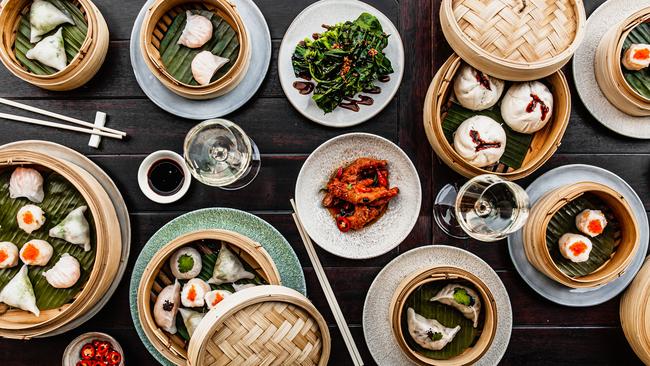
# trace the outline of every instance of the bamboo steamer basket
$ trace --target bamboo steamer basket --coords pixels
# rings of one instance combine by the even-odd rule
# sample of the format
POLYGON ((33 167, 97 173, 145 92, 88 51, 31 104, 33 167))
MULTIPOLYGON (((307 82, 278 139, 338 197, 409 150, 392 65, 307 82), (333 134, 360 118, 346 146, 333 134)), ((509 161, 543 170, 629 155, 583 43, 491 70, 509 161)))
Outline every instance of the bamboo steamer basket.
POLYGON ((208 313, 200 323, 189 343, 189 359, 187 364, 191 366, 250 365, 315 365, 324 366, 328 363, 331 346, 331 340, 327 324, 322 316, 310 301, 298 292, 285 286, 259 286, 236 293, 227 297, 208 313))
POLYGON ((13 309, 0 316, 0 336, 6 338, 27 339, 49 333, 80 317, 95 305, 105 294, 118 270, 121 254, 121 238, 113 233, 120 231, 119 223, 115 209, 108 195, 94 178, 84 170, 69 162, 51 157, 45 154, 21 149, 10 149, 0 152, 0 169, 8 169, 14 166, 22 166, 29 165, 46 167, 56 172, 75 185, 86 201, 88 207, 93 216, 96 231, 95 262, 87 282, 76 296, 72 303, 66 304, 59 308, 43 311, 39 318, 25 311, 13 309))
POLYGON ((476 363, 485 353, 489 349, 496 334, 496 326, 498 317, 495 300, 489 288, 475 275, 459 268, 446 266, 432 268, 409 275, 397 288, 391 301, 389 313, 393 333, 402 352, 412 361, 419 365, 452 366, 468 365, 476 363), (436 281, 453 281, 456 280, 463 280, 472 284, 481 297, 482 307, 481 312, 485 315, 481 334, 475 344, 456 357, 446 360, 438 360, 429 358, 422 355, 410 348, 405 339, 406 335, 402 332, 402 315, 405 311, 404 306, 405 302, 414 291, 421 286, 436 281))
POLYGON ((214 98, 225 94, 235 88, 243 79, 250 64, 251 52, 250 40, 244 23, 234 5, 227 0, 206 0, 202 1, 190 0, 157 0, 146 13, 140 33, 140 47, 146 64, 155 77, 166 87, 173 92, 188 99, 202 100, 214 98), (209 10, 221 17, 230 25, 237 34, 240 45, 237 59, 231 68, 225 75, 207 85, 191 85, 180 82, 167 72, 160 55, 159 48, 168 28, 179 13, 191 9, 209 10))
POLYGON ((561 187, 545 195, 532 208, 527 222, 523 229, 523 237, 525 253, 530 263, 538 270, 553 280, 571 288, 591 288, 606 284, 621 276, 628 267, 637 251, 640 238, 637 222, 631 209, 624 197, 612 189, 602 184, 591 182, 582 182, 561 187), (563 206, 586 193, 595 195, 611 208, 621 227, 621 239, 612 257, 592 273, 586 276, 572 277, 562 272, 552 259, 547 246, 546 235, 547 227, 551 219, 563 206))
POLYGON ((636 354, 646 365, 650 365, 650 303, 648 300, 650 297, 650 258, 649 256, 635 278, 622 297, 620 304, 620 316, 622 328, 627 339, 630 345, 636 354))
POLYGON ((616 26, 611 28, 602 38, 596 51, 594 66, 594 70, 597 81, 606 98, 618 109, 627 114, 634 116, 650 116, 650 100, 640 94, 630 86, 624 77, 622 68, 621 59, 624 41, 633 29, 640 24, 650 20, 650 6, 635 13, 616 26))
POLYGON ((442 126, 453 91, 453 81, 463 62, 458 55, 452 55, 442 66, 436 74, 430 85, 425 101, 423 112, 423 119, 425 132, 432 147, 441 160, 455 171, 468 178, 483 174, 495 174, 505 179, 514 181, 530 175, 550 159, 560 145, 569 122, 571 107, 571 95, 567 81, 562 71, 557 71, 543 80, 553 94, 554 102, 551 120, 539 131, 535 133, 531 145, 520 169, 514 169, 500 165, 493 169, 476 167, 470 164, 456 152, 453 146, 446 139, 442 126))
POLYGON ((443 33, 454 51, 464 60, 476 68, 500 79, 516 81, 524 81, 540 79, 550 75, 559 70, 568 62, 584 37, 586 20, 585 10, 582 0, 535 1, 527 0, 443 0, 440 9, 440 21, 443 33))
POLYGON ((30 72, 17 60, 13 51, 17 30, 21 16, 28 16, 31 0, 4 0, 0 5, 0 19, 3 29, 2 36, 2 42, 0 46, 0 60, 11 73, 25 81, 44 89, 59 91, 72 90, 85 84, 97 73, 104 61, 108 50, 109 42, 109 31, 105 20, 97 7, 89 0, 70 0, 73 4, 77 6, 85 16, 88 26, 88 32, 79 52, 65 68, 51 75, 37 75, 30 72))
POLYGON ((173 276, 164 272, 162 267, 167 265, 172 254, 178 249, 197 241, 206 239, 217 240, 228 243, 231 250, 245 262, 255 269, 255 271, 271 285, 280 285, 281 281, 279 273, 272 259, 263 247, 258 243, 240 234, 225 230, 199 230, 179 237, 170 242, 155 254, 145 269, 138 288, 137 306, 139 319, 146 335, 150 341, 159 352, 171 362, 177 365, 186 365, 188 360, 187 343, 178 335, 171 335, 158 327, 154 320, 152 308, 157 296, 164 287, 174 282, 173 276))

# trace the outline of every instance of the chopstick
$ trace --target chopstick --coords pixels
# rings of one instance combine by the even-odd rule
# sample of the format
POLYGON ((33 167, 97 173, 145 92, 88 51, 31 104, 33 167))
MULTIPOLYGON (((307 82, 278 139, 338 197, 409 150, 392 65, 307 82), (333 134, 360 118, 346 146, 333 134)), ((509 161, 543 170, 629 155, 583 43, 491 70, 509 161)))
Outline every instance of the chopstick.
MULTIPOLYGON (((106 127, 101 126, 97 126, 92 123, 84 121, 39 108, 14 101, 4 98, 0 98, 0 103, 17 108, 36 113, 73 123, 83 126, 88 127, 108 133, 116 135, 124 136, 128 135, 125 132, 106 127)), ((100 135, 99 133, 95 133, 93 134, 100 135)))
POLYGON ((355 342, 350 332, 349 328, 338 303, 312 242, 309 236, 306 232, 297 214, 295 202, 292 198, 290 201, 294 211, 292 215, 313 267, 331 309, 349 352, 355 366, 360 366, 364 365, 363 361, 355 342))
POLYGON ((90 129, 83 128, 60 123, 53 122, 15 115, 4 113, 0 113, 0 118, 5 119, 21 122, 38 125, 57 128, 67 130, 78 132, 85 133, 92 135, 98 135, 117 139, 121 139, 124 137, 122 135, 110 133, 98 130, 90 129))

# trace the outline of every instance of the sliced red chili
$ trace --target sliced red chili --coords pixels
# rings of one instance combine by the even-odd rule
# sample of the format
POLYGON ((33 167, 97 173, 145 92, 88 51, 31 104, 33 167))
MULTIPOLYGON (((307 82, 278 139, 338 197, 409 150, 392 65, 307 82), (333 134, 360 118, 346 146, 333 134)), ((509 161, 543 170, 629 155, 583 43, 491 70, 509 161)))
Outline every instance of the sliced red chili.
POLYGON ((337 225, 338 229, 342 232, 348 232, 350 229, 350 220, 345 217, 337 217, 336 220, 337 225))
POLYGON ((378 170, 377 171, 377 182, 380 187, 386 187, 388 186, 388 182, 386 177, 384 173, 382 171, 378 170))
POLYGON ((102 361, 93 361, 92 366, 105 366, 105 363, 102 361))
POLYGON ((343 173, 343 167, 339 167, 337 171, 336 178, 340 179, 342 177, 343 173))
POLYGON ((86 360, 92 359, 95 355, 95 347, 90 343, 83 345, 80 351, 80 355, 81 359, 86 360))
POLYGON ((96 351, 98 355, 106 355, 110 350, 112 348, 110 343, 108 342, 102 342, 96 347, 96 351))
POLYGON ((76 366, 93 366, 93 362, 90 360, 81 360, 76 363, 76 366))
POLYGON ((119 365, 122 359, 122 357, 120 353, 116 351, 112 351, 108 354, 108 358, 107 360, 109 365, 119 365))
POLYGON ((96 339, 92 341, 92 345, 96 348, 98 347, 100 343, 103 343, 101 342, 103 341, 99 340, 96 339))

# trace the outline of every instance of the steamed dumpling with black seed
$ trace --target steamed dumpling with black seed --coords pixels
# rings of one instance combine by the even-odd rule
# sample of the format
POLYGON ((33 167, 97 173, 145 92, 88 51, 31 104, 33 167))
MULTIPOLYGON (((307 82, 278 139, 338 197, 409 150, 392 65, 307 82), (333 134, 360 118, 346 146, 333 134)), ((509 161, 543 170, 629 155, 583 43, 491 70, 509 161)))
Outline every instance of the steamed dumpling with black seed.
POLYGON ((416 313, 413 308, 407 308, 407 321, 409 334, 417 344, 424 348, 435 351, 443 349, 448 343, 452 341, 461 328, 459 325, 453 328, 448 328, 443 325, 434 319, 428 319, 421 315, 416 313))
POLYGON ((45 65, 60 71, 67 66, 67 60, 62 33, 62 28, 59 28, 57 32, 45 38, 36 44, 35 47, 27 51, 25 55, 28 59, 36 60, 45 65))
POLYGON ((87 210, 87 206, 80 206, 69 213, 63 221, 49 231, 49 236, 62 239, 70 243, 79 245, 83 247, 85 252, 91 250, 90 237, 90 226, 84 215, 85 211, 87 210))
POLYGON ((228 249, 227 245, 222 243, 215 265, 212 277, 208 282, 208 283, 217 285, 227 283, 232 283, 239 280, 246 279, 252 279, 256 276, 253 273, 246 271, 243 265, 237 256, 228 249))
POLYGON ((481 301, 478 294, 472 288, 458 284, 449 284, 444 287, 432 298, 428 301, 436 301, 453 307, 458 310, 468 319, 472 320, 474 329, 478 326, 478 321, 481 309, 481 301))
POLYGON ((495 105, 501 96, 504 88, 504 83, 502 80, 492 77, 477 70, 468 65, 464 65, 456 75, 453 86, 456 98, 461 105, 466 108, 471 110, 478 111, 487 109, 495 105))
POLYGON ((507 125, 515 131, 522 133, 530 134, 539 131, 550 121, 553 111, 553 95, 546 85, 538 81, 515 83, 507 91, 501 103, 501 114, 507 125))
POLYGON ((213 76, 218 70, 229 62, 229 59, 217 56, 208 51, 202 51, 195 56, 191 63, 192 74, 195 80, 201 85, 208 85, 213 76))
POLYGON ((186 23, 181 35, 177 43, 185 46, 189 48, 197 48, 201 47, 211 39, 213 35, 213 26, 211 21, 207 17, 197 14, 192 14, 188 9, 186 12, 186 23))
POLYGON ((28 269, 27 265, 23 265, 16 275, 6 284, 0 293, 0 302, 4 303, 9 306, 21 309, 32 313, 38 317, 41 313, 36 304, 36 299, 32 285, 28 276, 28 269))
POLYGON ((505 151, 506 143, 506 133, 502 126, 490 117, 478 115, 469 118, 462 123, 457 129, 454 134, 454 141, 453 145, 456 152, 469 163, 474 166, 481 168, 495 164, 499 161, 505 151))
POLYGON ((39 41, 43 35, 47 34, 61 24, 68 23, 74 25, 75 23, 73 19, 67 14, 56 7, 48 1, 44 0, 34 0, 31 5, 29 14, 30 28, 30 42, 35 43, 39 41))
POLYGON ((160 328, 172 334, 177 333, 176 322, 176 317, 180 302, 181 286, 177 279, 174 284, 166 286, 158 295, 153 309, 154 321, 160 328))

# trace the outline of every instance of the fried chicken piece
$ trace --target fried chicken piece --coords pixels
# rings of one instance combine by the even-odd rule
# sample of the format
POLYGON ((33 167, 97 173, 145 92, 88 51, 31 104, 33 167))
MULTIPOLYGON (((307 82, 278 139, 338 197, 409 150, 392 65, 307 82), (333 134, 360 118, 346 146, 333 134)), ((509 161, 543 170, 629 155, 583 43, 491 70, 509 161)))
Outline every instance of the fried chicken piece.
POLYGON ((388 199, 395 197, 399 193, 399 189, 396 187, 389 189, 385 187, 372 187, 373 179, 365 179, 356 184, 345 183, 335 178, 327 187, 329 193, 336 198, 355 204, 372 205, 374 201, 388 199))
POLYGON ((350 221, 350 229, 355 230, 359 230, 363 228, 373 221, 377 219, 386 209, 388 205, 379 206, 375 207, 371 206, 357 205, 359 206, 355 206, 355 212, 350 216, 345 217, 350 221))
POLYGON ((342 175, 339 179, 346 183, 351 183, 355 184, 362 179, 362 173, 372 170, 379 170, 386 171, 388 163, 386 160, 380 160, 368 158, 359 158, 347 167, 343 169, 342 175))

